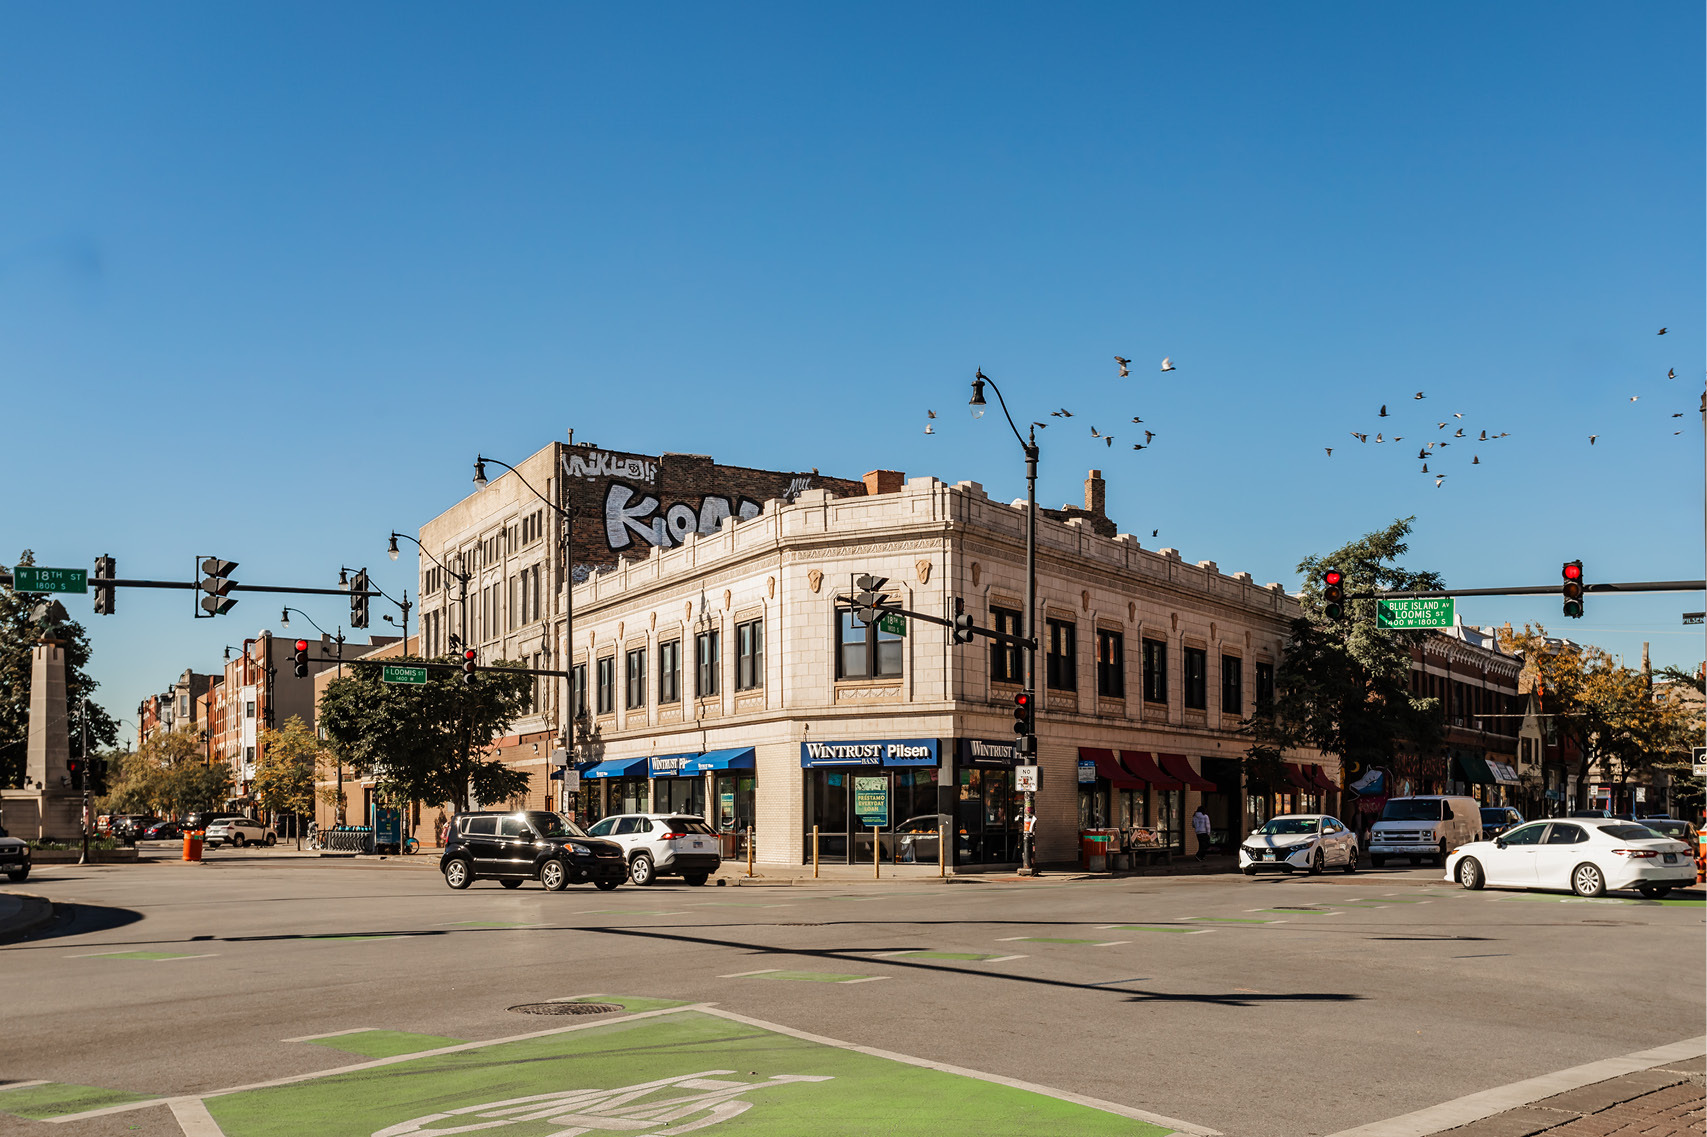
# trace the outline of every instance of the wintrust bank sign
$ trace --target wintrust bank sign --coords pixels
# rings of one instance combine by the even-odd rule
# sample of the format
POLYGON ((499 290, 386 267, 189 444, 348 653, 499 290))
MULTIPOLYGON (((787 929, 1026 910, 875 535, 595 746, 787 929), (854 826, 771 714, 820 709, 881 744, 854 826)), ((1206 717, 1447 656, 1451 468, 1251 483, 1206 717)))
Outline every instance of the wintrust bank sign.
POLYGON ((889 740, 810 742, 801 744, 801 764, 802 768, 825 767, 860 767, 937 766, 939 762, 938 739, 908 739, 904 740, 889 740))

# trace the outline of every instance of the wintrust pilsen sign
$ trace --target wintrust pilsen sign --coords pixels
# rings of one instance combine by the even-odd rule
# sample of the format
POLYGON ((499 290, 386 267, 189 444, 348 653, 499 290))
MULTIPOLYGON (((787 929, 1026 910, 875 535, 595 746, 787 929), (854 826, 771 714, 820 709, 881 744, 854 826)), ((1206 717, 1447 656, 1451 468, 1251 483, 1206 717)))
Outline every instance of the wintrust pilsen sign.
POLYGON ((801 766, 805 768, 829 766, 850 767, 937 766, 939 762, 938 739, 907 739, 901 740, 810 742, 801 744, 801 766))

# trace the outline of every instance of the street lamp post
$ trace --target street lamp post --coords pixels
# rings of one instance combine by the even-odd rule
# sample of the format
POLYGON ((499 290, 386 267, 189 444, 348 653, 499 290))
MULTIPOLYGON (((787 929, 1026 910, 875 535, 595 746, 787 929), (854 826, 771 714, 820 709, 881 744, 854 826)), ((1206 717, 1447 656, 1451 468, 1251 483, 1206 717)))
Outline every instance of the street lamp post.
MULTIPOLYGON (((982 389, 987 384, 995 394, 1016 439, 1021 443, 1026 463, 1027 498, 1026 561, 1026 604, 1023 616, 1024 660, 1023 690, 1034 698, 1031 706, 1035 708, 1036 653, 1038 645, 1035 626, 1037 599, 1036 548, 1036 485, 1039 451, 1035 438, 1036 422, 1029 424, 1027 437, 1020 435, 996 383, 978 369, 972 384, 972 395, 969 401, 974 418, 983 417, 986 402, 982 389)), ((1021 875, 1031 875, 1034 871, 1031 834, 1034 824, 1034 792, 1027 790, 1024 796, 1024 811, 1021 847, 1021 875)), ((1036 737, 1034 732, 1028 739, 1016 739, 1016 745, 1024 746, 1029 740, 1028 764, 1036 764, 1038 759, 1036 737)), ((1031 723, 1035 733, 1035 718, 1031 723)))
MULTIPOLYGON (((424 555, 449 576, 457 580, 459 587, 459 638, 461 643, 467 644, 467 593, 470 574, 451 570, 415 538, 409 535, 392 531, 389 538, 387 553, 391 560, 396 561, 399 555, 398 537, 414 542, 424 555)), ((403 601, 399 602, 388 596, 384 597, 402 608, 404 642, 405 650, 407 645, 407 619, 410 606, 407 601, 407 593, 405 588, 403 601)))
MULTIPOLYGON (((342 678, 342 651, 346 641, 340 625, 335 636, 325 632, 307 613, 297 608, 286 606, 281 610, 281 626, 288 629, 290 621, 290 613, 294 612, 306 620, 324 637, 331 639, 336 648, 337 678, 342 678)), ((336 821, 340 826, 345 821, 341 751, 334 750, 336 770, 336 821)), ((300 847, 300 829, 298 835, 300 847)))

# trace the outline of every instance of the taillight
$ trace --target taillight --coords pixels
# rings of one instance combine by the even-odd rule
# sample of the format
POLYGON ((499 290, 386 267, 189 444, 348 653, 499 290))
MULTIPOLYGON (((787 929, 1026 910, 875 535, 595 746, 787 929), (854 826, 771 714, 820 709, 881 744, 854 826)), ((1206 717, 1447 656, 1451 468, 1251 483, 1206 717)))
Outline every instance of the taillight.
POLYGON ((678 839, 688 836, 685 831, 680 832, 672 831, 664 834, 664 839, 678 839))
POLYGON ((1617 848, 1610 851, 1615 854, 1635 859, 1652 858, 1658 855, 1656 851, 1650 850, 1622 848, 1617 848))

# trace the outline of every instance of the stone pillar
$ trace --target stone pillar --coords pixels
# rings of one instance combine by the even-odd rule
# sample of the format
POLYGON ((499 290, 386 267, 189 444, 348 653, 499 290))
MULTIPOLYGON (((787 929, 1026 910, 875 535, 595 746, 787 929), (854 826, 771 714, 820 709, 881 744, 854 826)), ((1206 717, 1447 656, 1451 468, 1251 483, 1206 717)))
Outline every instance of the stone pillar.
POLYGON ((70 754, 65 651, 59 643, 48 638, 33 649, 26 761, 26 785, 19 789, 2 791, 4 824, 13 837, 75 840, 81 837, 81 795, 69 776, 68 763, 70 754))

